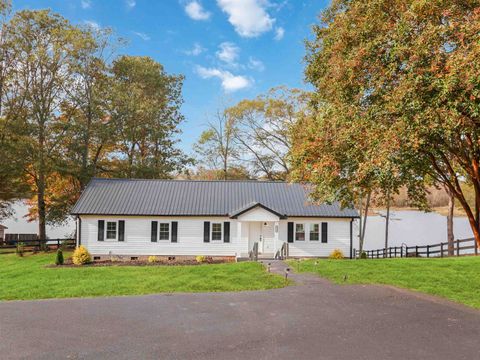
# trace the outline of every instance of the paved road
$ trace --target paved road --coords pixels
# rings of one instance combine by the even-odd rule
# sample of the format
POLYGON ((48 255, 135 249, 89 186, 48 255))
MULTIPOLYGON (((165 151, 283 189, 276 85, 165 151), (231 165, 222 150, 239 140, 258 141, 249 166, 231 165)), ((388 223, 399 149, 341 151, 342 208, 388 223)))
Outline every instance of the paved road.
MULTIPOLYGON (((197 359, 435 359, 480 359, 480 312, 444 301, 386 287, 372 286, 338 286, 311 275, 294 275, 299 285, 277 290, 252 292, 158 295, 126 297, 32 301, 0 302, 0 358, 7 359, 197 359)), ((281 271, 283 264, 275 264, 276 270, 281 271)))

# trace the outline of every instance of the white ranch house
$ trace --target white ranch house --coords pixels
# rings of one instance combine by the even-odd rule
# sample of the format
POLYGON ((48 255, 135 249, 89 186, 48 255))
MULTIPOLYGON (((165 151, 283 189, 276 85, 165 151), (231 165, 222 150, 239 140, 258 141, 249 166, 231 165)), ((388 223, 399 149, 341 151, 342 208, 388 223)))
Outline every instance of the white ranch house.
POLYGON ((254 244, 258 242, 258 253, 272 259, 286 241, 289 245, 289 255, 293 257, 326 257, 335 249, 340 249, 347 257, 352 255, 352 223, 358 216, 354 209, 341 209, 338 204, 314 204, 309 201, 307 189, 303 185, 266 181, 205 181, 171 180, 107 179, 93 179, 86 188, 72 211, 77 220, 77 245, 84 245, 97 260, 114 255, 129 258, 143 257, 151 255, 185 257, 200 255, 225 258, 247 257, 254 244))

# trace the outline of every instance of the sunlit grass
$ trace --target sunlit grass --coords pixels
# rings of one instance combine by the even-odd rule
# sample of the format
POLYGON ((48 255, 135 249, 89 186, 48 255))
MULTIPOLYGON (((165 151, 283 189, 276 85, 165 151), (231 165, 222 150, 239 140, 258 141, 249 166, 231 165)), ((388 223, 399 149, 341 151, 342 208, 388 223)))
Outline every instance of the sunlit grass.
POLYGON ((0 256, 0 300, 37 299, 75 297, 111 296, 124 295, 136 295, 169 292, 202 292, 225 291, 262 290, 285 286, 283 277, 267 273, 261 264, 249 262, 235 263, 197 265, 193 266, 116 266, 71 268, 46 268, 45 265, 54 264, 55 254, 26 254, 23 258, 13 254, 0 256))
POLYGON ((404 288, 411 289, 442 297, 480 309, 480 257, 471 257, 460 257, 429 259, 419 258, 351 260, 317 260, 317 266, 314 260, 299 261, 291 260, 290 264, 295 271, 306 272, 313 272, 338 283, 365 284, 386 284, 404 288))

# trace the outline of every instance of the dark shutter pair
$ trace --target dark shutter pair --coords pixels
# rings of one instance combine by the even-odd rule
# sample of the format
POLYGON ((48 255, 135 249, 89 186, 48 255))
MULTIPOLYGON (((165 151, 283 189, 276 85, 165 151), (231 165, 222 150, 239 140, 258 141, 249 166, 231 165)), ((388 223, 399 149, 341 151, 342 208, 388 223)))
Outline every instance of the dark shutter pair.
MULTIPOLYGON (((321 242, 323 243, 327 243, 328 241, 328 223, 324 222, 321 225, 321 242)), ((290 244, 294 242, 294 223, 292 222, 288 222, 288 229, 287 240, 290 244)))
MULTIPOLYGON (((152 221, 151 224, 151 242, 157 242, 158 230, 158 221, 152 221)), ((171 222, 171 242, 177 243, 178 223, 178 222, 174 221, 175 222, 171 222)))
MULTIPOLYGON (((223 239, 224 243, 229 243, 230 241, 230 222, 224 222, 223 225, 223 239)), ((210 242, 210 222, 206 221, 204 223, 204 242, 206 243, 210 242)))
MULTIPOLYGON (((118 241, 124 241, 125 237, 125 221, 123 220, 119 220, 118 223, 118 241)), ((105 220, 98 220, 98 241, 104 241, 105 220)))

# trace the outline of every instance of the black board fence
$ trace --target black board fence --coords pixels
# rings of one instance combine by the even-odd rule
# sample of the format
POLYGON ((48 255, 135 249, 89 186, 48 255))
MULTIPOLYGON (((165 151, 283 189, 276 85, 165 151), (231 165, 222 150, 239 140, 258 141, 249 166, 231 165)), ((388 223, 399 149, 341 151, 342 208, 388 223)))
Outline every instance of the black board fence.
MULTIPOLYGON (((478 255, 479 251, 474 238, 468 238, 466 239, 461 239, 455 240, 451 249, 449 249, 448 242, 442 242, 437 244, 417 246, 409 246, 405 245, 397 247, 391 247, 372 250, 363 250, 367 258, 381 258, 426 257, 442 257, 453 256, 478 255)), ((354 249, 354 258, 359 258, 361 255, 359 250, 354 249)))
POLYGON ((66 249, 71 249, 75 248, 76 243, 76 239, 48 239, 44 240, 36 239, 23 239, 19 240, 10 240, 8 244, 2 245, 0 247, 0 254, 14 253, 19 243, 23 245, 25 252, 32 251, 38 251, 47 247, 51 250, 57 249, 63 245, 66 249))

